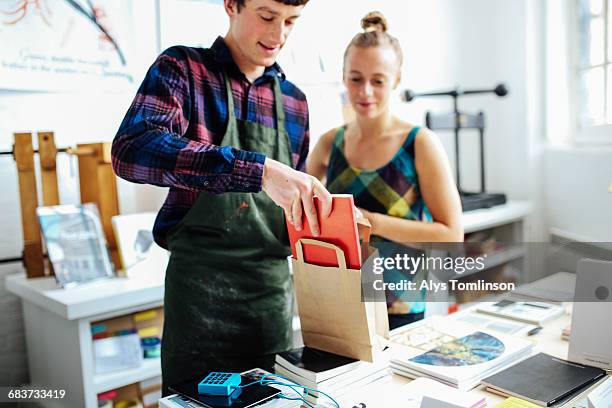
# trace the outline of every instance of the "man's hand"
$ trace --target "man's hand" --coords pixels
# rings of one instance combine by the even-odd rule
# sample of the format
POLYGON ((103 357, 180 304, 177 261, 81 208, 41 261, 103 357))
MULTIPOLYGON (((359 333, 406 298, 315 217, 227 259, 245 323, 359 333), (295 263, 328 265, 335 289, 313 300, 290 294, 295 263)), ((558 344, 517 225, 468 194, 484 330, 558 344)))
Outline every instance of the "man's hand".
POLYGON ((299 232, 302 228, 302 216, 304 212, 312 232, 316 237, 320 232, 317 216, 317 210, 312 199, 315 195, 320 199, 322 211, 321 217, 326 219, 331 211, 332 197, 319 180, 305 173, 301 172, 272 159, 266 158, 264 165, 263 180, 262 186, 263 190, 275 203, 283 209, 288 220, 299 232))

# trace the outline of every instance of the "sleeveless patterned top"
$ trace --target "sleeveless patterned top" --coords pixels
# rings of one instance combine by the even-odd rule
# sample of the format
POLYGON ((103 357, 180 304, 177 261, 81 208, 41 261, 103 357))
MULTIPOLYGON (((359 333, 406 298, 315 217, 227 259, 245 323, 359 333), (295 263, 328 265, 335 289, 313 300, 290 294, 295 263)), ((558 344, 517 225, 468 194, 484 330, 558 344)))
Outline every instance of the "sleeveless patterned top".
MULTIPOLYGON (((327 188, 331 194, 353 194, 356 206, 370 211, 410 220, 432 222, 432 217, 420 193, 415 161, 415 138, 421 127, 416 126, 412 128, 399 150, 387 164, 375 170, 362 170, 353 168, 348 162, 344 153, 346 125, 337 130, 334 139, 327 172, 327 188)), ((424 291, 415 294, 402 291, 387 291, 387 304, 395 309, 398 300, 406 304, 403 312, 418 313, 425 311, 424 291)), ((378 248, 380 256, 394 257, 396 253, 406 252, 406 247, 398 244, 394 245, 382 238, 372 236, 372 244, 378 248)), ((424 279, 425 271, 420 271, 414 275, 401 271, 386 271, 384 275, 385 282, 394 282, 407 279, 417 282, 424 279)))

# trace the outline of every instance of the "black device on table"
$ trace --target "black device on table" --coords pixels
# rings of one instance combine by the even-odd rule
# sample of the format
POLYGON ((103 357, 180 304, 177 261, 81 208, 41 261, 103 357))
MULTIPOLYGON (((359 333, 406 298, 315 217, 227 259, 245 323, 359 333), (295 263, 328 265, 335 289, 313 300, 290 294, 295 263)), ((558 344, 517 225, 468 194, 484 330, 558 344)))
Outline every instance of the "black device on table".
POLYGON ((259 384, 253 384, 254 378, 242 375, 240 385, 243 386, 247 384, 251 384, 247 387, 235 389, 230 395, 222 395, 200 394, 198 390, 198 384, 202 382, 202 376, 181 384, 168 387, 171 391, 181 395, 208 408, 219 408, 223 407, 240 408, 246 408, 258 405, 278 395, 281 391, 276 388, 259 384))
POLYGON ((484 113, 470 114, 460 112, 458 108, 458 96, 488 93, 493 93, 500 97, 508 95, 508 90, 504 84, 499 84, 493 89, 482 89, 464 90, 457 88, 447 91, 416 93, 410 90, 403 91, 402 100, 410 102, 417 97, 449 96, 453 98, 453 112, 444 114, 426 113, 426 126, 432 130, 453 130, 455 138, 455 150, 456 182, 460 195, 462 206, 464 212, 482 208, 488 208, 506 203, 506 195, 502 193, 492 193, 486 192, 484 145, 484 132, 485 126, 484 113), (480 164, 480 181, 481 186, 479 192, 468 192, 461 189, 459 135, 460 129, 473 129, 479 131, 480 164))

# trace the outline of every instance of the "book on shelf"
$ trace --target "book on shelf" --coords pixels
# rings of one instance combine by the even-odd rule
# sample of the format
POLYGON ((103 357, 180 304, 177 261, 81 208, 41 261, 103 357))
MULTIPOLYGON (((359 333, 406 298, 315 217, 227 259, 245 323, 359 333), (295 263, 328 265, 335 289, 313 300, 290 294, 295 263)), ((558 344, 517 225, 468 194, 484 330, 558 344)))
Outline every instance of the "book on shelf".
MULTIPOLYGON (((327 219, 321 219, 321 201, 315 196, 315 203, 317 210, 320 232, 319 236, 313 235, 305 215, 303 215, 302 226, 302 231, 297 231, 291 224, 287 223, 289 237, 293 258, 297 259, 296 243, 299 239, 308 238, 333 244, 339 247, 343 251, 348 269, 359 269, 362 264, 361 249, 357 224, 354 209, 353 195, 347 194, 332 194, 332 210, 327 219)), ((304 244, 303 249, 304 262, 322 266, 338 266, 336 252, 328 248, 304 244)))
POLYGON ((93 340, 93 347, 94 365, 96 374, 102 374, 110 372, 123 370, 140 366, 143 361, 143 352, 140 338, 137 333, 123 333, 118 335, 93 340))
POLYGON ((569 397, 580 390, 605 376, 605 370, 570 362, 541 352, 533 356, 482 380, 482 384, 489 390, 504 396, 512 396, 523 399, 537 405, 546 407, 557 403, 569 397))
POLYGON ((419 324, 410 326, 405 329, 394 333, 391 339, 391 369, 397 374, 413 378, 424 377, 433 379, 461 390, 468 390, 478 385, 481 379, 491 375, 530 355, 535 343, 529 340, 486 330, 478 330, 470 325, 438 317, 432 317, 419 324))
POLYGON ((496 302, 488 302, 478 307, 477 311, 482 313, 532 324, 539 325, 558 317, 564 314, 565 310, 563 306, 541 302, 518 301, 506 299, 496 302))
POLYGON ((114 268, 107 247, 98 210, 95 204, 87 203, 80 205, 63 205, 43 207, 38 207, 36 211, 49 258, 52 264, 57 282, 64 288, 100 279, 114 277, 114 268))

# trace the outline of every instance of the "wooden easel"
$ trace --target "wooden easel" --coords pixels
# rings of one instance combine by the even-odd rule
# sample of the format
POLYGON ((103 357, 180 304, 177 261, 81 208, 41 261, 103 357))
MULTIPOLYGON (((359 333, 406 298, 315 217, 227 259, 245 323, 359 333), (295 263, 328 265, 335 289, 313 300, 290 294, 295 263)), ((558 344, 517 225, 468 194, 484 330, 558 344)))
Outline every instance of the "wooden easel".
MULTIPOLYGON (((111 143, 78 144, 76 148, 61 149, 64 152, 78 157, 80 195, 82 203, 90 202, 97 204, 110 253, 117 270, 122 268, 112 227, 111 218, 119 213, 117 184, 112 168, 110 155, 111 143)), ((28 278, 41 277, 46 276, 40 228, 36 215, 38 204, 38 195, 34 162, 34 151, 32 143, 32 133, 14 133, 13 155, 17 165, 19 185, 21 213, 24 242, 23 258, 28 278)), ((38 149, 41 173, 42 205, 47 206, 60 204, 56 163, 58 150, 55 145, 53 132, 38 132, 38 149)), ((53 274, 50 267, 48 273, 53 274)))

